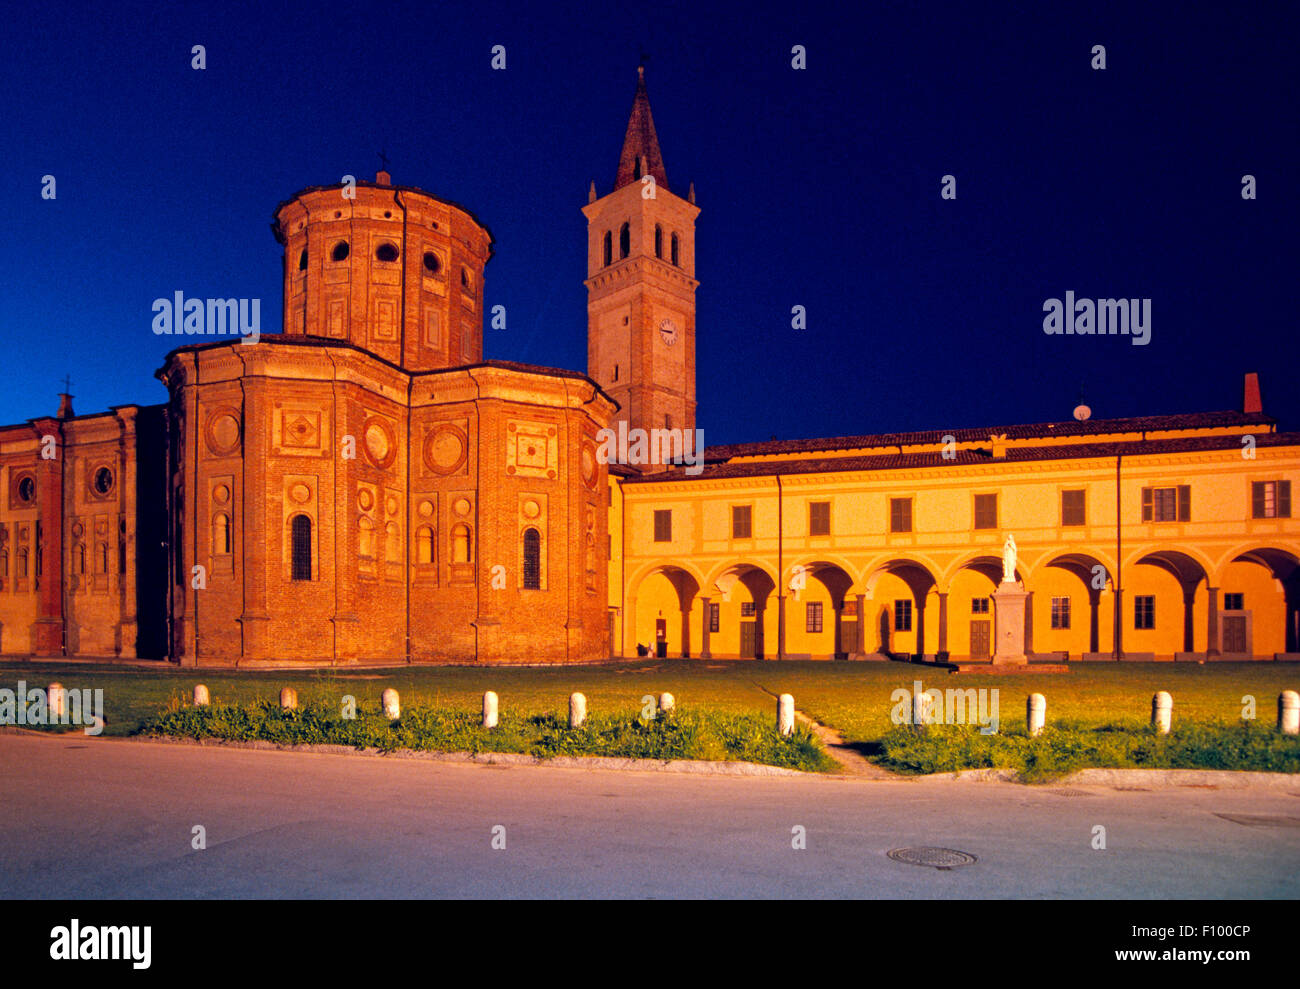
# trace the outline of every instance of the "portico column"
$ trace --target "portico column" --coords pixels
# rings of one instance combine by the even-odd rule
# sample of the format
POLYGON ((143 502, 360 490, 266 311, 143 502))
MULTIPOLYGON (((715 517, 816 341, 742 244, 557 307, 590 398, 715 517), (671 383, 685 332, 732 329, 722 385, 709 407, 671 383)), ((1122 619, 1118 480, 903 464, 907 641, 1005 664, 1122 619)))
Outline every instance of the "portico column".
POLYGON ((858 636, 858 646, 857 648, 858 654, 866 655, 867 631, 865 601, 865 594, 856 594, 857 608, 858 636))
POLYGON ((682 635, 681 658, 690 658, 690 642, 689 627, 690 603, 682 605, 681 611, 681 623, 682 635))
POLYGON ((926 595, 922 594, 915 595, 916 607, 915 650, 913 656, 919 661, 924 661, 925 651, 925 624, 924 620, 926 595))
POLYGON ((1207 586, 1207 658, 1221 655, 1219 636, 1218 588, 1207 586))
POLYGON ((948 654, 948 614, 947 610, 948 592, 939 592, 937 596, 939 601, 938 626, 938 653, 937 658, 941 661, 946 661, 948 654))
POLYGON ((712 658, 710 644, 711 622, 711 599, 707 597, 701 597, 702 613, 701 658, 707 660, 712 658))
POLYGON ((1025 607, 1025 640, 1024 649, 1027 656, 1032 655, 1034 651, 1033 644, 1033 592, 1027 592, 1025 607))
POLYGON ((1184 588, 1184 651, 1189 652, 1194 651, 1194 611, 1195 585, 1190 588, 1184 588))
POLYGON ((786 632, 786 596, 783 594, 777 595, 778 605, 778 639, 777 660, 785 660, 786 632))

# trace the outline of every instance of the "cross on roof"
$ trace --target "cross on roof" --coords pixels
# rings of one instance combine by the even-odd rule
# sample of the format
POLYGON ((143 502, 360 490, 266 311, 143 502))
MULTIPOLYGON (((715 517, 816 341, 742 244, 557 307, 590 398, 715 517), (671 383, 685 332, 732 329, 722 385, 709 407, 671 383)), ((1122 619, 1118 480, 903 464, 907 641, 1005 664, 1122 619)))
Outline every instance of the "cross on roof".
POLYGON ((378 154, 381 160, 381 166, 384 171, 388 171, 388 166, 389 162, 388 158, 382 149, 378 154))
POLYGON ((65 375, 64 384, 65 389, 64 394, 70 394, 70 376, 65 375))

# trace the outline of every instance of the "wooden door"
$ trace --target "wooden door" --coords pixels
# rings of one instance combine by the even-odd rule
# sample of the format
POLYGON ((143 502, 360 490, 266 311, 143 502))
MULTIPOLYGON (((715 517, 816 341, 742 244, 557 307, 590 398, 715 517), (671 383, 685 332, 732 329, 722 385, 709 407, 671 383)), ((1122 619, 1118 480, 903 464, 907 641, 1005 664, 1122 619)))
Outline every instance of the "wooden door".
POLYGON ((756 621, 742 621, 740 627, 740 654, 742 658, 756 658, 756 621))
POLYGON ((1227 616, 1223 617, 1222 653, 1243 654, 1249 652, 1246 631, 1246 618, 1242 616, 1227 616))
POLYGON ((986 659, 990 657, 990 621, 986 619, 972 619, 970 626, 970 653, 972 659, 986 659))

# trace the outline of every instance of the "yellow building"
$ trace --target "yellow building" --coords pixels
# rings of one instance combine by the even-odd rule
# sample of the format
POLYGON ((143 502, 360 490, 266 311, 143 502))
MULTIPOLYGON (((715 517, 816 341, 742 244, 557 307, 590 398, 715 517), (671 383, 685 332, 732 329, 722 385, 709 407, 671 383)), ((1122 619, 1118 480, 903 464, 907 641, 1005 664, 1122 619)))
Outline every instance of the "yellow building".
POLYGON ((695 425, 694 200, 671 193, 641 78, 613 192, 588 204, 589 376, 623 407, 615 418, 631 432, 682 431, 685 463, 665 468, 627 444, 617 447, 610 468, 609 567, 611 652, 633 657, 641 646, 661 655, 707 658, 988 658, 996 619, 990 596, 1002 576, 1001 548, 1009 532, 1020 546, 1016 580, 1028 595, 1024 651, 1041 659, 1300 659, 1300 524, 1291 514, 1290 489, 1300 477, 1300 433, 1282 433, 1263 411, 1256 377, 1247 376, 1242 411, 754 443, 692 450, 695 425))

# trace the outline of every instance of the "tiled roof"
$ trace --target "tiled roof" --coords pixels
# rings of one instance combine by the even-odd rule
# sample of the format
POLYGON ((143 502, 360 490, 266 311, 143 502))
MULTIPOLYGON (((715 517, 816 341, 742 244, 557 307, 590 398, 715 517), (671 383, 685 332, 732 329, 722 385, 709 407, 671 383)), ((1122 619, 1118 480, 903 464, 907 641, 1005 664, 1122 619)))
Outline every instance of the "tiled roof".
POLYGON ((1111 419, 936 430, 805 439, 779 440, 706 447, 706 461, 721 461, 744 456, 774 455, 896 446, 942 444, 950 434, 956 442, 986 441, 992 436, 1005 434, 1009 440, 1040 438, 1231 427, 1274 424, 1275 420, 1269 416, 1231 411, 1111 419))
MULTIPOLYGON (((631 478, 628 483, 648 483, 801 474, 876 471, 1058 460, 1078 460, 1127 456, 1146 456, 1190 452, 1241 449, 1240 436, 1228 435, 1103 443, 1091 443, 1030 447, 1007 447, 1005 457, 995 458, 987 451, 959 450, 946 460, 940 451, 912 453, 723 463, 706 463, 701 473, 690 476, 680 466, 663 472, 631 478)), ((1257 447, 1300 446, 1300 432, 1286 433, 1260 433, 1255 438, 1257 447)))

